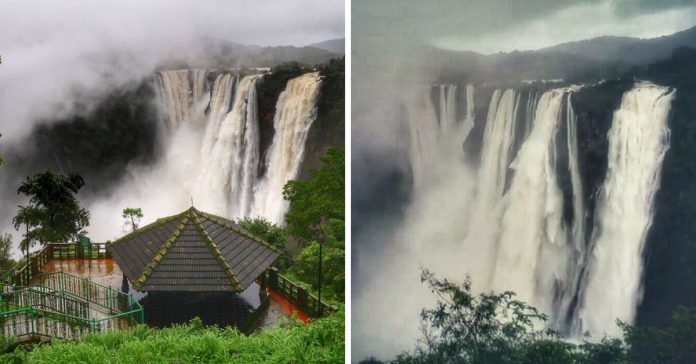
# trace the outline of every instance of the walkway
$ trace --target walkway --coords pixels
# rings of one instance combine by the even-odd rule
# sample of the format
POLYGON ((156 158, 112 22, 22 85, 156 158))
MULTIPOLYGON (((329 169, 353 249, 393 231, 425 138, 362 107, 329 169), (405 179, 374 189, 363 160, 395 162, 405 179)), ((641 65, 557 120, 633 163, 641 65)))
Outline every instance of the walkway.
MULTIPOLYGON (((41 270, 42 273, 63 272, 80 277, 85 278, 102 285, 109 286, 116 290, 122 290, 123 273, 113 258, 87 259, 77 259, 71 258, 69 259, 49 259, 41 270)), ((269 305, 267 312, 263 313, 259 319, 259 325, 257 329, 265 329, 277 326, 282 321, 292 316, 293 312, 298 312, 298 315, 306 324, 310 317, 305 313, 299 310, 295 305, 278 293, 270 290, 269 305)), ((132 292, 135 298, 140 298, 138 292, 132 292)), ((32 283, 37 283, 36 278, 32 283)))

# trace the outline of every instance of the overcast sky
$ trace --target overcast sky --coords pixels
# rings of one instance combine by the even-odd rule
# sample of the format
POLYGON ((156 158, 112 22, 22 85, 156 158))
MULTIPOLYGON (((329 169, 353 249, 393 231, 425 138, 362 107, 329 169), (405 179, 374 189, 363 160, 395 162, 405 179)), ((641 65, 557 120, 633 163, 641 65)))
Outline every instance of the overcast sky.
POLYGON ((36 120, 59 117, 70 112, 74 90, 79 89, 88 94, 97 95, 114 86, 148 75, 158 64, 171 58, 192 59, 204 57, 205 49, 200 49, 200 37, 223 39, 237 43, 262 46, 291 45, 301 46, 330 39, 344 38, 345 6, 343 0, 259 1, 223 0, 190 1, 174 0, 126 1, 87 0, 77 1, 0 0, 0 86, 0 133, 4 134, 2 141, 19 140, 28 133, 36 120))
POLYGON ((569 41, 585 39, 605 35, 644 37, 654 37, 673 33, 696 25, 696 0, 459 0, 418 1, 390 0, 377 1, 365 0, 353 0, 353 27, 354 35, 373 38, 392 37, 454 50, 472 50, 484 53, 541 48, 569 41))

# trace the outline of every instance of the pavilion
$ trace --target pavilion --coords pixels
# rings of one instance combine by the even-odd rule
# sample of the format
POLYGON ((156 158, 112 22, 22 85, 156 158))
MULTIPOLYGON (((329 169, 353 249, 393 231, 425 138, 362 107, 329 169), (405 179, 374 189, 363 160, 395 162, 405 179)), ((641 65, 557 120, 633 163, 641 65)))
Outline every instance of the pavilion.
POLYGON ((179 214, 159 219, 107 245, 107 249, 123 272, 134 292, 134 296, 139 299, 145 310, 145 321, 150 325, 161 326, 187 321, 196 316, 200 317, 205 324, 231 325, 244 328, 252 321, 256 312, 263 308, 265 298, 259 285, 254 281, 267 270, 280 254, 276 249, 230 220, 203 212, 192 207, 179 214))

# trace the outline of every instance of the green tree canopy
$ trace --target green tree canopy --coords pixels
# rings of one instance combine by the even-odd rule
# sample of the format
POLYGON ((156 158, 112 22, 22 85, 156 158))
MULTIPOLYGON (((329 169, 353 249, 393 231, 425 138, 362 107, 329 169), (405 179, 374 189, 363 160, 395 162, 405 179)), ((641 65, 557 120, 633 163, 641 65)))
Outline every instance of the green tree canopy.
POLYGON ((78 235, 85 233, 84 228, 89 225, 89 212, 80 206, 75 195, 84 184, 84 180, 79 175, 73 174, 66 176, 56 174, 49 170, 27 178, 18 189, 18 193, 29 197, 29 206, 19 206, 19 211, 13 220, 14 227, 19 230, 21 225, 26 223, 29 227, 29 231, 22 244, 26 250, 26 246, 38 241, 42 244, 50 242, 67 242, 77 239, 78 235))
POLYGON ((131 227, 133 231, 137 230, 140 222, 144 215, 143 214, 141 208, 135 208, 125 207, 122 212, 122 216, 125 220, 126 225, 131 227))
POLYGON ((286 231, 290 234, 301 239, 306 243, 319 240, 323 232, 322 226, 326 224, 332 219, 344 220, 345 210, 345 154, 342 149, 328 148, 326 155, 321 158, 323 165, 311 179, 305 181, 293 180, 287 182, 283 189, 283 197, 290 202, 290 208, 286 215, 286 231))
MULTIPOLYGON (((548 317, 535 308, 517 299, 513 292, 473 294, 469 278, 461 283, 436 278, 431 272, 423 270, 421 280, 429 285, 430 289, 437 297, 437 302, 434 308, 424 309, 421 313, 421 330, 424 336, 420 340, 415 354, 404 353, 390 362, 396 364, 456 363, 467 364, 627 364, 627 347, 620 339, 605 338, 597 342, 586 342, 577 344, 560 340, 552 330, 544 329, 548 317)), ((369 358, 360 363, 383 363, 374 358, 369 358)))
POLYGON ((8 270, 8 269, 12 268, 15 264, 14 260, 11 258, 12 238, 10 234, 5 233, 0 235, 0 271, 8 270))

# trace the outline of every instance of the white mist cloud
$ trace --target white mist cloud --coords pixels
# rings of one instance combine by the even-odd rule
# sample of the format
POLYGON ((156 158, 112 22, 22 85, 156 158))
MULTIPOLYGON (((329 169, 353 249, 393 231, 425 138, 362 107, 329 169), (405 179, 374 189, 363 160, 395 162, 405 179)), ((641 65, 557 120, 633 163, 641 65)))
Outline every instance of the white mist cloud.
POLYGON ((211 1, 158 0, 154 1, 50 1, 22 0, 0 2, 0 54, 3 60, 0 70, 0 133, 4 133, 3 142, 17 142, 27 135, 39 119, 53 119, 70 113, 75 100, 74 91, 81 90, 83 94, 98 95, 111 88, 149 75, 157 65, 169 60, 195 61, 206 57, 206 51, 200 44, 200 38, 221 39, 241 44, 268 46, 283 45, 303 45, 344 36, 344 5, 342 0, 308 0, 300 2, 276 1, 256 2, 215 0, 211 1))
MULTIPOLYGON (((269 46, 288 45, 301 46, 326 40, 344 37, 344 18, 345 6, 343 0, 314 0, 292 1, 276 0, 257 2, 234 0, 164 0, 142 1, 131 0, 69 1, 1 0, 0 5, 0 114, 0 155, 17 145, 20 149, 41 148, 41 145, 28 145, 25 140, 38 123, 64 118, 76 112, 76 103, 87 107, 118 86, 130 85, 150 76, 156 68, 164 63, 179 61, 195 64, 204 63, 210 53, 202 39, 218 40, 247 45, 269 46)), ((173 211, 189 204, 189 196, 180 193, 181 187, 173 183, 154 185, 145 177, 164 173, 156 168, 131 166, 124 173, 129 183, 114 189, 111 196, 102 201, 81 201, 93 213, 90 231, 99 239, 112 239, 121 233, 120 218, 110 210, 111 204, 141 206, 147 214, 144 224, 160 216, 163 211, 173 211), (152 205, 142 203, 142 196, 136 193, 143 190, 156 191, 159 203, 152 205), (178 192, 182 198, 171 198, 178 192), (140 183, 138 190, 130 188, 140 183)), ((13 233, 15 243, 21 239, 10 221, 22 199, 13 192, 15 187, 1 186, 6 193, 0 206, 0 231, 13 233)), ((0 181, 16 181, 6 164, 0 168, 0 181)))

